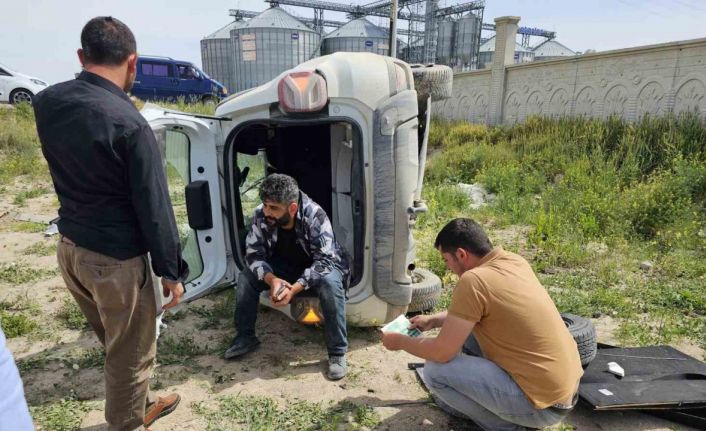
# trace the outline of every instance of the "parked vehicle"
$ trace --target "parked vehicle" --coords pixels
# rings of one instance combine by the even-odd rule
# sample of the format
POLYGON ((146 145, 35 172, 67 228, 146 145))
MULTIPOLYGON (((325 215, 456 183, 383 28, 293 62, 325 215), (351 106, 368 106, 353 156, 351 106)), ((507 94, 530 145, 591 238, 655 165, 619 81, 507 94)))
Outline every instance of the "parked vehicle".
POLYGON ((48 84, 43 80, 17 72, 0 63, 0 102, 13 104, 13 105, 24 102, 31 104, 34 95, 46 88, 48 84))
POLYGON ((131 93, 135 96, 145 101, 164 100, 175 100, 182 98, 188 101, 200 101, 206 103, 214 103, 228 96, 228 90, 224 85, 210 77, 191 63, 186 61, 181 61, 166 57, 146 56, 139 56, 137 66, 137 75, 131 93))
MULTIPOLYGON (((338 240, 352 258, 352 278, 348 292, 347 319, 351 325, 370 326, 386 323, 404 312, 433 308, 439 296, 442 281, 430 271, 416 269, 414 240, 411 229, 418 214, 427 210, 421 195, 426 154, 431 97, 450 95, 452 71, 444 66, 413 68, 403 61, 370 53, 343 53, 316 58, 285 72, 267 84, 232 96, 219 104, 214 117, 181 113, 148 104, 141 111, 153 128, 164 155, 170 190, 182 238, 183 254, 191 269, 185 300, 190 301, 221 287, 235 285, 244 266, 245 241, 255 206, 259 205, 258 186, 267 174, 278 172, 293 176, 303 190, 327 212, 338 240)), ((299 322, 312 322, 312 311, 320 317, 316 298, 303 296, 304 292, 282 311, 299 322)), ((270 306, 266 293, 260 301, 270 306)))

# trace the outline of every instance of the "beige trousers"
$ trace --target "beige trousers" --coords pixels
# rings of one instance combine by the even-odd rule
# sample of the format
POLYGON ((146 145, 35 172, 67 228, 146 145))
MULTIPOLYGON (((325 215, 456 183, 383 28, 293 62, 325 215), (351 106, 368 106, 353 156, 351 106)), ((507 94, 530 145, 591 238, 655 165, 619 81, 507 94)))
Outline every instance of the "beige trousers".
POLYGON ((155 280, 146 255, 124 260, 115 259, 74 245, 70 239, 62 237, 59 243, 57 253, 59 266, 66 284, 105 349, 105 417, 110 431, 125 431, 142 430, 146 407, 157 401, 149 389, 149 378, 156 354, 156 325, 155 280))

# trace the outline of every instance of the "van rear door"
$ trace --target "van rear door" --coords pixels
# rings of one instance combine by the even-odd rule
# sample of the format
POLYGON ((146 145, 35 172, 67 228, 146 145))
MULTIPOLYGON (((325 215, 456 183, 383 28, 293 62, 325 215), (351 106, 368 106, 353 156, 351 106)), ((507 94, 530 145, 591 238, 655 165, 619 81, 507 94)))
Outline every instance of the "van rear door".
POLYGON ((148 103, 141 111, 155 133, 164 162, 169 191, 177 222, 182 248, 182 255, 189 265, 190 274, 185 284, 186 292, 184 300, 191 301, 206 294, 217 287, 233 284, 236 270, 233 262, 227 258, 226 231, 225 218, 221 203, 221 189, 219 169, 217 158, 217 144, 221 138, 221 120, 214 117, 194 115, 167 110, 148 103))

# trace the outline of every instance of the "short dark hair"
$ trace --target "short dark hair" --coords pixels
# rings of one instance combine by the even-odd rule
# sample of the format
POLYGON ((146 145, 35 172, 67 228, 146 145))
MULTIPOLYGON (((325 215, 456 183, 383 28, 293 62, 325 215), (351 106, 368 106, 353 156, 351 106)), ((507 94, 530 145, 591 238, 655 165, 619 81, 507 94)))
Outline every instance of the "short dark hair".
POLYGON ((295 179, 288 175, 275 173, 267 176, 261 184, 259 190, 259 196, 262 201, 270 200, 278 203, 287 205, 293 202, 297 202, 299 198, 299 188, 295 179))
POLYGON ((119 65, 126 61, 130 55, 137 53, 136 42, 133 33, 123 22, 115 18, 106 16, 92 18, 83 28, 81 35, 81 44, 86 62, 98 65, 119 65))
POLYGON ((479 257, 483 257, 491 251, 493 247, 489 238, 481 226, 473 220, 468 218, 456 218, 444 226, 438 234, 434 244, 435 248, 440 249, 446 253, 454 253, 459 247, 479 257))

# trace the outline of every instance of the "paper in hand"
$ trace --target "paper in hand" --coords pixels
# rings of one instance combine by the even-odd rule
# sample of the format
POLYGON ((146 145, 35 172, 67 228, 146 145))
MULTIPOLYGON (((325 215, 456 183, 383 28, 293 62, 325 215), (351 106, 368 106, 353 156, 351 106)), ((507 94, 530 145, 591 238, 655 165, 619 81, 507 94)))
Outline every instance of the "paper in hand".
POLYGON ((421 331, 415 328, 410 330, 409 325, 410 327, 411 322, 402 314, 381 328, 381 331, 385 333, 398 333, 412 337, 416 337, 421 335, 421 331))

